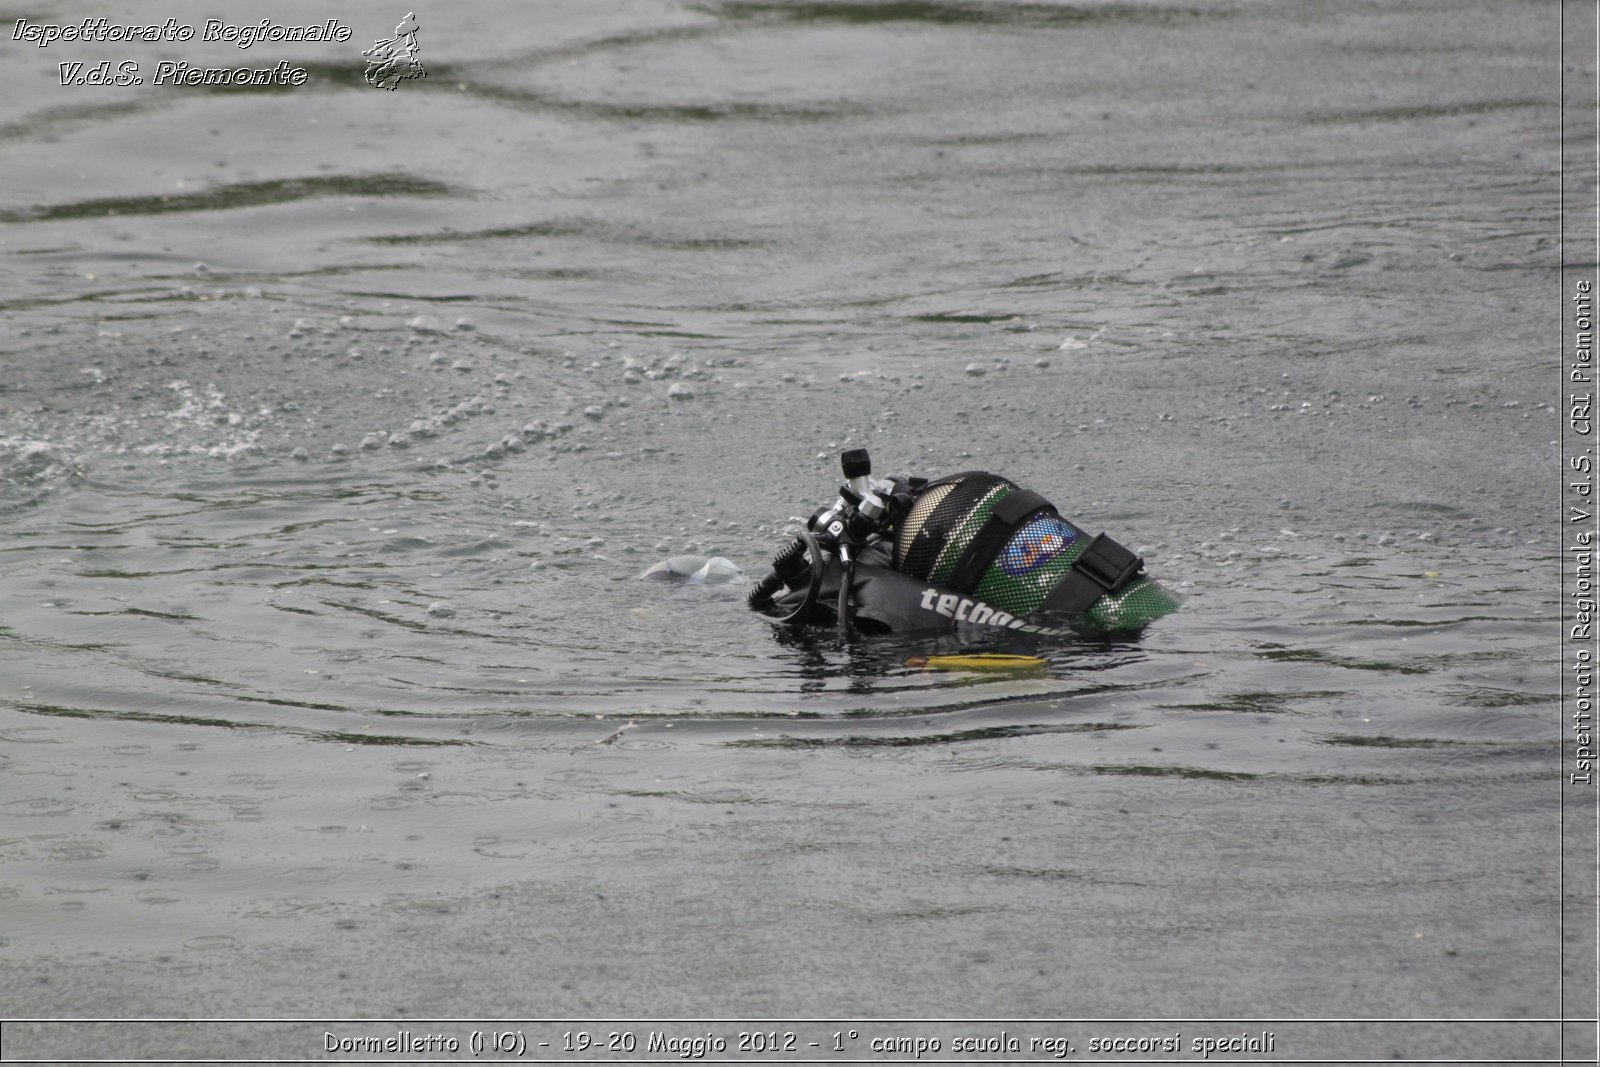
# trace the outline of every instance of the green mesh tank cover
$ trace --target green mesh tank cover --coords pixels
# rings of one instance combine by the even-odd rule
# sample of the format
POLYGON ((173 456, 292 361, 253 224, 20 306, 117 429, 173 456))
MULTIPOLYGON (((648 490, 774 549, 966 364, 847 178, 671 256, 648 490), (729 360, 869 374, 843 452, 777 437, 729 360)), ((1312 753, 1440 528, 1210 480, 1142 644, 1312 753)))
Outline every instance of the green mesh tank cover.
MULTIPOLYGON (((967 547, 983 527, 998 502, 1018 488, 1011 482, 994 476, 973 474, 930 487, 928 508, 914 509, 900 532, 896 552, 902 571, 947 587, 967 547)), ((1064 578, 1092 539, 1084 531, 1049 510, 1027 519, 996 554, 974 588, 957 590, 1021 618, 1037 611, 1049 592, 1064 578)), ((1177 609, 1180 601, 1177 595, 1145 576, 1139 574, 1114 593, 1101 596, 1072 624, 1077 628, 1097 632, 1137 629, 1177 609)))

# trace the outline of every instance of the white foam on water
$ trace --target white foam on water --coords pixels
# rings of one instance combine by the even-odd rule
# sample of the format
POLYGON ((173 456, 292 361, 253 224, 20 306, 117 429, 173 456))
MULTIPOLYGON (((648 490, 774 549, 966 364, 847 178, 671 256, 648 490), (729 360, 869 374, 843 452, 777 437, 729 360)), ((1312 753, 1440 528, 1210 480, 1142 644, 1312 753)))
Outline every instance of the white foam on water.
POLYGON ((0 486, 17 485, 33 488, 44 487, 79 475, 83 472, 80 463, 70 446, 52 441, 28 438, 0 437, 0 486))

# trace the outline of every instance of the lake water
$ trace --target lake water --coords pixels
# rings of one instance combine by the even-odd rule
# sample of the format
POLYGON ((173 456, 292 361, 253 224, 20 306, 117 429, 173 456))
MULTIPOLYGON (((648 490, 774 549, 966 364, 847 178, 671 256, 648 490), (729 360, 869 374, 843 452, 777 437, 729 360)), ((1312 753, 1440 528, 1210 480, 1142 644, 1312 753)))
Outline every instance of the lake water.
MULTIPOLYGON (((1218 1020, 1216 1032, 1279 1028, 1278 1056, 1558 1056, 1562 1017, 1593 1014, 1593 892, 1593 846, 1564 848, 1557 480, 1563 9, 1550 3, 1222 4, 489 3, 417 11, 423 77, 384 93, 364 84, 360 53, 405 13, 363 0, 339 9, 350 43, 29 43, 8 39, 15 20, 81 22, 90 5, 4 12, 0 230, 0 1012, 26 1018, 1218 1020), (835 495, 840 450, 869 447, 881 471, 995 470, 1136 549, 1186 604, 1135 641, 995 644, 1045 659, 1033 673, 930 672, 907 661, 961 645, 785 634, 744 609, 743 590, 640 582, 648 565, 674 553, 723 554, 756 574, 803 517, 835 495), (291 88, 60 85, 59 62, 103 61, 304 67, 307 83, 291 88), (1304 1019, 1447 1021, 1285 1029, 1304 1019)), ((322 1033, 10 1025, 7 1057, 316 1057, 322 1033)), ((119 10, 116 20, 202 25, 216 12, 180 0, 119 10)), ((291 3, 228 18, 320 23, 331 11, 291 3)), ((1594 94, 1586 38, 1571 26, 1567 76, 1594 94)), ((1592 137, 1593 109, 1569 108, 1572 137, 1592 137)))

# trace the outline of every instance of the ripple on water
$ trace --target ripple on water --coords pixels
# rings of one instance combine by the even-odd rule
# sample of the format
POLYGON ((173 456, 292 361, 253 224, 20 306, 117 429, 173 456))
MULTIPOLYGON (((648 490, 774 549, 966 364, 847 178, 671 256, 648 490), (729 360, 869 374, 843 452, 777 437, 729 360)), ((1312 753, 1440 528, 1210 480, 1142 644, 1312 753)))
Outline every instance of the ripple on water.
POLYGON ((14 815, 40 817, 63 816, 77 810, 79 804, 59 797, 36 797, 5 802, 3 806, 6 813, 14 815))
POLYGON ((231 952, 237 950, 241 945, 240 939, 229 935, 212 934, 192 937, 183 941, 183 947, 188 950, 200 952, 231 952))
POLYGON ((108 853, 109 847, 100 841, 79 841, 59 842, 50 849, 50 854, 53 859, 68 862, 101 859, 108 853))

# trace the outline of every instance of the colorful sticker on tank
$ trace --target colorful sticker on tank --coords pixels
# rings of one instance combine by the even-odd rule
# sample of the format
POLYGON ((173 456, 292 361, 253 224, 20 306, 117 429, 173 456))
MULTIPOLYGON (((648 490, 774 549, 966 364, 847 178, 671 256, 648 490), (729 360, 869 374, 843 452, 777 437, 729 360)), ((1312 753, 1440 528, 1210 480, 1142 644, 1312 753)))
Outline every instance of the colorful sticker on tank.
POLYGON ((1077 537, 1078 531, 1059 517, 1045 514, 1029 522, 1011 539, 999 555, 998 564, 1004 574, 1014 577, 1019 577, 1035 571, 1056 557, 1077 537))

